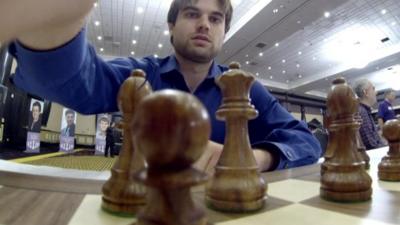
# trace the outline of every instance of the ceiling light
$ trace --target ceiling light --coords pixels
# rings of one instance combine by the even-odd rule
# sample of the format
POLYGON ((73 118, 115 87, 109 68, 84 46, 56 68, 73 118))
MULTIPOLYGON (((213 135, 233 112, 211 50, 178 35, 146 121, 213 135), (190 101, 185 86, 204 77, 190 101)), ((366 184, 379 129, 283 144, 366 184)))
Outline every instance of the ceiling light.
POLYGON ((154 54, 154 57, 156 58, 160 57, 156 54, 154 54))
POLYGON ((297 24, 301 24, 301 21, 299 20, 298 19, 297 24))
POLYGON ((169 35, 169 31, 168 30, 164 30, 163 34, 166 36, 169 35))
POLYGON ((244 56, 247 58, 250 56, 247 54, 244 56))
POLYGON ((140 27, 136 25, 135 24, 134 29, 135 31, 139 31, 140 29, 140 27))
POLYGON ((392 22, 391 25, 394 26, 396 25, 396 22, 392 22))
POLYGON ((330 12, 324 12, 324 16, 325 18, 329 18, 330 16, 330 12))
POLYGON ((158 45, 158 48, 162 48, 163 46, 160 42, 158 45))
POLYGON ((132 40, 132 44, 135 44, 133 45, 137 44, 137 41, 136 40, 132 40))
POLYGON ((302 55, 302 52, 300 51, 299 50, 298 55, 302 55))
POLYGON ((282 63, 286 63, 286 60, 284 59, 282 59, 282 63))
POLYGON ((273 79, 273 76, 272 75, 268 78, 273 79))
POLYGON ((273 13, 275 14, 278 13, 279 10, 277 9, 273 9, 273 13))
POLYGON ((279 47, 279 43, 278 42, 274 44, 276 45, 274 46, 279 47))
POLYGON ((382 9, 381 12, 382 15, 386 14, 387 10, 386 9, 382 9))
POLYGON ((135 55, 135 52, 133 51, 130 52, 131 55, 135 55))
POLYGON ((268 70, 271 70, 273 68, 270 66, 268 66, 268 70))
POLYGON ((248 65, 250 62, 248 61, 244 62, 248 65))
POLYGON ((97 38, 100 42, 102 40, 102 36, 98 36, 97 38))
POLYGON ((259 76, 259 73, 257 71, 256 76, 259 76))
POLYGON ((98 3, 96 1, 93 5, 95 6, 93 7, 97 7, 98 5, 98 3))
POLYGON ((300 74, 298 74, 298 78, 302 78, 302 75, 300 74))
POLYGON ((289 83, 289 80, 286 80, 286 83, 289 83))
POLYGON ((100 51, 103 52, 104 50, 104 48, 100 48, 100 51))
POLYGON ((95 21, 94 24, 95 26, 99 26, 100 25, 100 21, 95 21))
POLYGON ((300 66, 300 64, 296 64, 296 67, 299 68, 300 66))
POLYGON ((284 70, 283 69, 282 74, 286 74, 286 71, 284 70))
POLYGON ((313 59, 314 62, 316 59, 316 57, 314 55, 312 59, 313 59))
POLYGON ((262 51, 261 53, 260 51, 259 56, 262 57, 263 55, 262 51))
POLYGON ((138 13, 140 14, 144 12, 144 9, 142 7, 138 7, 137 10, 138 13))

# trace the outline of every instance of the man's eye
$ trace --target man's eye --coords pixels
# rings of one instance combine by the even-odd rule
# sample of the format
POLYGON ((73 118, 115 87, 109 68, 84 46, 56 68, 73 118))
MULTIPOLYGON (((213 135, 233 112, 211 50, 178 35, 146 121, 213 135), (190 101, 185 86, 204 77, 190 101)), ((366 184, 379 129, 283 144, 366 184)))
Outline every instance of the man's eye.
POLYGON ((188 12, 187 14, 186 12, 186 17, 191 18, 197 18, 198 17, 198 13, 194 12, 188 12))
POLYGON ((210 20, 210 22, 214 23, 218 23, 222 22, 222 18, 215 16, 211 16, 209 20, 210 20))

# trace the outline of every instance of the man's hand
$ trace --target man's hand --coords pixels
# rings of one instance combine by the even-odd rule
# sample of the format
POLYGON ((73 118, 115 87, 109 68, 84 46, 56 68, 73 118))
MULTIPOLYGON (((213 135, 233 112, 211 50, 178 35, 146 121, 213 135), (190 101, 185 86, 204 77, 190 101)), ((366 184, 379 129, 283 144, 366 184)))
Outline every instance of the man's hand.
MULTIPOLYGON (((211 176, 213 174, 218 161, 222 153, 223 145, 212 141, 209 141, 207 145, 206 149, 203 154, 199 159, 194 165, 197 169, 205 172, 211 176)), ((260 149, 253 149, 253 153, 258 166, 260 171, 266 171, 271 169, 275 162, 273 156, 269 151, 260 149)))
POLYGON ((0 31, 0 43, 16 38, 20 40, 23 44, 34 49, 43 50, 54 48, 59 46, 69 41, 79 32, 83 25, 85 16, 89 13, 95 0, 7 0, 0 0, 0 31))

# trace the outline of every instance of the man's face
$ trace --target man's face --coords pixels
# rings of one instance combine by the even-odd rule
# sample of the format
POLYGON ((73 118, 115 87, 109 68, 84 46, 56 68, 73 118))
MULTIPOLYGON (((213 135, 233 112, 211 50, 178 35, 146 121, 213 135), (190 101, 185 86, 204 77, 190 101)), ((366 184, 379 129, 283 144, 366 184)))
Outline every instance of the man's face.
POLYGON ((38 121, 40 113, 39 107, 37 106, 33 106, 32 109, 32 116, 34 121, 38 121))
POLYGON ((100 130, 104 132, 105 132, 109 125, 110 124, 106 121, 102 120, 100 122, 100 130))
POLYGON ((66 115, 66 119, 67 123, 68 126, 73 124, 74 122, 74 114, 70 113, 66 115))
POLYGON ((370 82, 365 90, 365 96, 368 101, 370 107, 371 106, 372 106, 377 102, 376 97, 376 93, 374 85, 371 83, 370 82))
POLYGON ((188 60, 199 63, 206 63, 212 61, 221 49, 225 35, 225 17, 216 0, 199 0, 194 5, 190 5, 181 10, 178 14, 175 25, 169 24, 171 34, 173 38, 173 44, 176 54, 179 55, 188 60))
POLYGON ((395 92, 391 91, 393 92, 389 92, 391 93, 387 96, 387 99, 391 102, 393 102, 394 101, 396 97, 395 92))

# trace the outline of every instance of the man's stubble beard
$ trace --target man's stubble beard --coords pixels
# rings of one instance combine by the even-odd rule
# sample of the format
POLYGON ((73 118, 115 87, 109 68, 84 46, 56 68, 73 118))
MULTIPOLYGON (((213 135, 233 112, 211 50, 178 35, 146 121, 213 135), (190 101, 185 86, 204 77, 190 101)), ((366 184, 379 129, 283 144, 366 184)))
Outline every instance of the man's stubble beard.
POLYGON ((217 55, 219 53, 220 49, 216 49, 214 45, 211 42, 209 48, 206 49, 208 50, 201 53, 200 52, 196 50, 194 46, 190 46, 189 39, 188 41, 184 43, 180 42, 176 43, 176 41, 173 41, 172 44, 174 48, 175 52, 187 60, 197 63, 208 63, 212 61, 217 55))

